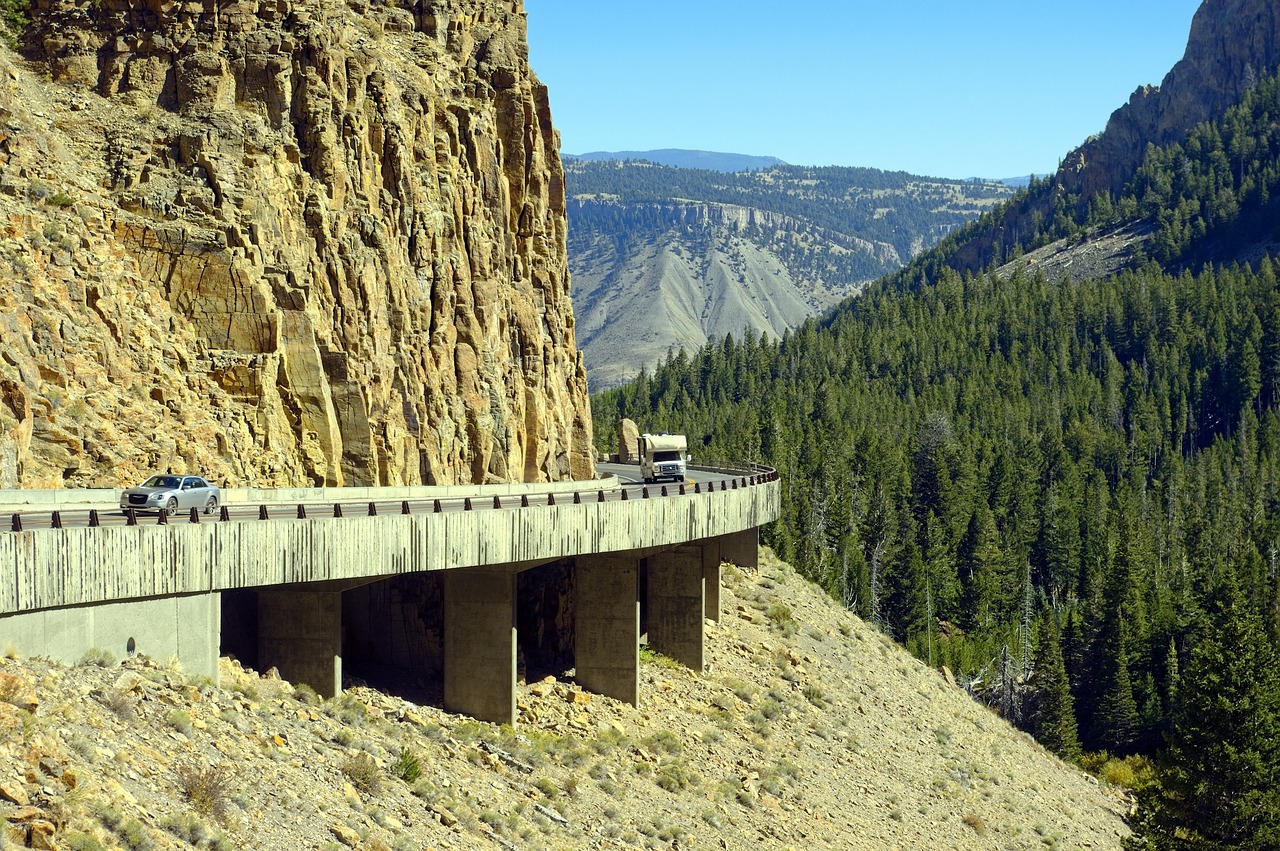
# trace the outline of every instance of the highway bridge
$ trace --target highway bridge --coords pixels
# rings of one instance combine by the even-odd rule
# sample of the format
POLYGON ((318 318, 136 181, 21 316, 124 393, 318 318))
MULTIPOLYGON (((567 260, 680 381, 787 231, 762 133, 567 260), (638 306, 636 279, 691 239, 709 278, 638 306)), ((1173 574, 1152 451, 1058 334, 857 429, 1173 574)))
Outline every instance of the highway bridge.
POLYGON ((437 678, 444 708, 488 721, 515 724, 517 679, 522 665, 572 668, 582 688, 639 705, 639 642, 701 672, 704 619, 719 619, 720 563, 755 566, 759 527, 779 517, 779 477, 771 468, 719 464, 691 471, 693 482, 643 486, 612 477, 592 482, 435 488, 329 488, 226 492, 221 514, 126 517, 115 508, 117 492, 0 492, 7 522, 0 529, 0 650, 75 662, 89 649, 179 661, 188 673, 218 678, 218 655, 231 654, 261 671, 274 666, 288 680, 308 684, 326 698, 341 692, 345 666, 357 673, 391 669, 416 680, 437 678))

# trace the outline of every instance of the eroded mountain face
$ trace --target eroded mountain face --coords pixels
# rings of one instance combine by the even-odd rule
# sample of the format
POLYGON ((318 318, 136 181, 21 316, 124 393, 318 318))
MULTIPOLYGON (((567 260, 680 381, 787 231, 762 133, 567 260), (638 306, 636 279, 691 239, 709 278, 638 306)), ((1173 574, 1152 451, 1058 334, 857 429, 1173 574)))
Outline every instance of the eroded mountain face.
POLYGON ((225 483, 263 485, 344 485, 556 480, 593 474, 585 368, 575 346, 566 261, 563 175, 545 89, 529 70, 522 3, 497 0, 418 1, 413 10, 328 1, 34 0, 22 58, 0 52, 0 487, 109 486, 153 470, 200 470, 225 483))
POLYGON ((1136 89, 1128 103, 1112 113, 1105 131, 1069 154, 1057 174, 1067 191, 1090 195, 1107 191, 1118 193, 1140 162, 1148 144, 1164 145, 1183 140, 1197 124, 1215 118, 1240 99, 1263 76, 1274 74, 1280 61, 1280 8, 1271 0, 1205 0, 1194 16, 1186 51, 1159 87, 1145 86, 1136 89))

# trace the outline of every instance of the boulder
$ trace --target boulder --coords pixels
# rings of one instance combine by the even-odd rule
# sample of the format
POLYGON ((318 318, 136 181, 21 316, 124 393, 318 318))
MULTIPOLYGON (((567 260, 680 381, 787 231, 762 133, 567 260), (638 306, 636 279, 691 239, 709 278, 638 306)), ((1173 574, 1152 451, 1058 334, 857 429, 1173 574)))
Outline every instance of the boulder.
POLYGON ((638 464, 640 459, 638 446, 639 436, 639 430, 637 424, 629 419, 621 419, 618 425, 618 462, 624 464, 638 464))

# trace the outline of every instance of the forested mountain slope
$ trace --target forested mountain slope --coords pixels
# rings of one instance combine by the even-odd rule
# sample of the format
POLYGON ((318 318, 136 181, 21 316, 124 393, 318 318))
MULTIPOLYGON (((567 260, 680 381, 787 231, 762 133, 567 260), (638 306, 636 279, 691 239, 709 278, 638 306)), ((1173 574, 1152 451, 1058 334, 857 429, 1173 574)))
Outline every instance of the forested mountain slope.
MULTIPOLYGON (((1217 197, 1229 184, 1247 195, 1252 187, 1243 171, 1273 162, 1274 133, 1232 133, 1239 125, 1217 125, 1223 115, 1250 95, 1280 64, 1280 8, 1271 0, 1205 0, 1194 17, 1185 55, 1171 70, 1159 87, 1142 86, 1109 119, 1106 130, 1067 155, 1055 176, 1031 182, 1030 189, 1015 200, 948 237, 927 259, 926 264, 944 263, 959 271, 976 271, 1017 259, 1024 253, 1059 239, 1082 240, 1097 226, 1130 220, 1136 211, 1119 203, 1123 196, 1136 194, 1144 216, 1153 220, 1159 212, 1172 213, 1164 193, 1168 186, 1155 185, 1150 196, 1129 184, 1154 147, 1164 151, 1175 167, 1184 154, 1195 161, 1209 148, 1219 147, 1210 160, 1202 161, 1197 180, 1214 188, 1212 193, 1201 193, 1197 200, 1207 201, 1207 221, 1230 207, 1234 197, 1217 197), (1194 130, 1211 126, 1222 136, 1234 135, 1236 142, 1202 138, 1199 143, 1187 142, 1194 130)), ((1215 246, 1211 243, 1200 253, 1179 259, 1191 266, 1203 261, 1226 262, 1243 253, 1242 245, 1215 246)), ((932 273, 918 269, 901 279, 907 282, 932 273)), ((1168 171, 1168 182, 1179 183, 1178 168, 1168 171)), ((1165 252, 1161 262, 1169 262, 1173 256, 1165 252)), ((1192 211, 1177 211, 1182 218, 1192 211)))
MULTIPOLYGON (((1059 178, 1033 182, 1024 193, 837 309, 775 342, 751 336, 714 342, 595 400, 600 434, 610 434, 612 419, 623 415, 693 434, 702 457, 761 457, 784 475, 784 518, 767 533, 784 558, 931 663, 952 666, 971 689, 1067 758, 1087 751, 1159 755, 1159 783, 1142 795, 1139 848, 1165 848, 1160 836, 1220 843, 1193 847, 1276 847, 1280 840, 1280 685, 1275 664, 1280 613, 1280 285, 1270 249, 1277 237, 1274 198, 1280 185, 1280 86, 1248 40, 1221 66, 1262 68, 1235 106, 1163 145, 1151 145, 1117 191, 1075 196, 1059 178), (1116 241, 1119 274, 1071 275, 1100 234, 1116 241), (1037 254, 1048 249, 1060 260, 1051 278, 1037 254), (1003 225, 1008 243, 988 240, 1003 225)), ((1241 8, 1236 0, 1208 0, 1196 18, 1193 48, 1241 8)))
POLYGON ((569 203, 569 250, 578 346, 584 350, 590 383, 597 388, 618 383, 680 348, 692 351, 707 341, 748 328, 773 338, 903 263, 1014 191, 1002 183, 940 180, 871 169, 778 167, 730 174, 709 170, 658 166, 651 162, 566 162, 569 203))

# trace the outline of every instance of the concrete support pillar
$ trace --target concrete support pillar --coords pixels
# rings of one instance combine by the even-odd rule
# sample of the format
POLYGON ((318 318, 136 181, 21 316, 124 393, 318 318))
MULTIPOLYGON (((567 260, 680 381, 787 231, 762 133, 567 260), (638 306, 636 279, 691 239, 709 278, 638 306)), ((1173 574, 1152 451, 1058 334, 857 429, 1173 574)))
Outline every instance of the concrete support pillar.
POLYGON ((721 558, 725 561, 743 568, 755 569, 759 566, 758 553, 758 529, 752 528, 739 532, 723 536, 718 539, 721 543, 721 558))
POLYGON ((456 569, 444 573, 444 706, 447 711, 466 714, 483 721, 515 725, 516 718, 516 573, 509 571, 477 569, 456 569))
POLYGON ((284 679, 309 685, 323 698, 332 698, 341 691, 342 668, 341 647, 341 591, 312 591, 289 588, 263 588, 258 595, 258 657, 261 668, 277 667, 284 679))
POLYGON ((722 558, 721 547, 719 539, 710 539, 702 542, 702 553, 705 605, 704 618, 719 623, 721 618, 720 573, 720 567, 722 558))
POLYGON ((704 573, 702 548, 698 546, 683 546, 654 556, 649 562, 648 581, 648 637, 651 648, 701 673, 704 669, 704 573))
POLYGON ((639 688, 639 564, 636 558, 606 556, 578 557, 575 562, 575 660, 576 680, 584 689, 638 706, 639 688))

